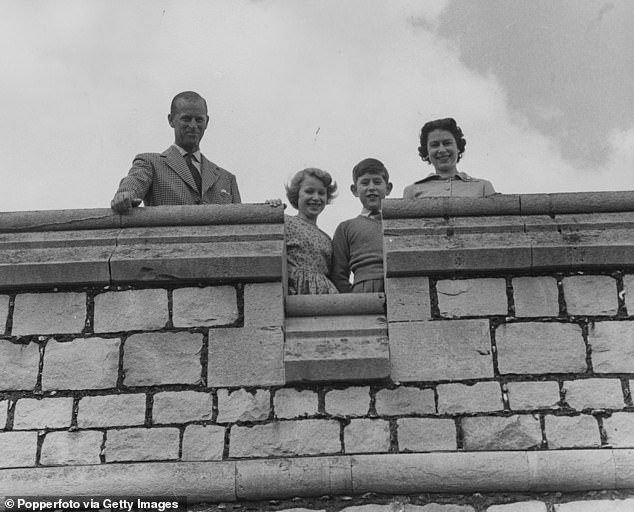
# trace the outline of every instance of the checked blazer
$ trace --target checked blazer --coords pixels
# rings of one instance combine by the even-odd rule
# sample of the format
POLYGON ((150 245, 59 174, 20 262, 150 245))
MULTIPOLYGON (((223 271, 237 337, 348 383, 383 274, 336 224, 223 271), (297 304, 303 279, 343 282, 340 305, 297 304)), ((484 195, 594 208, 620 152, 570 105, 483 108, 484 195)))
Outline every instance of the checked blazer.
POLYGON ((196 185, 185 160, 176 147, 172 146, 162 153, 146 153, 137 155, 127 176, 121 180, 117 193, 125 191, 131 192, 134 197, 143 199, 145 206, 202 204, 221 204, 240 203, 241 201, 236 179, 234 175, 210 161, 201 154, 202 193, 198 192, 196 185))

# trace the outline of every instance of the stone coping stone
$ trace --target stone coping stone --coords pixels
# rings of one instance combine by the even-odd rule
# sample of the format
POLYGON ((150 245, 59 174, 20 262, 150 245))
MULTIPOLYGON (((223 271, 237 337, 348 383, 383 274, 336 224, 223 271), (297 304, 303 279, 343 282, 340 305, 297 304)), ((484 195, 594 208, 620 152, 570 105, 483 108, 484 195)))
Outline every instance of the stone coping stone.
POLYGON ((344 294, 303 295, 290 295, 286 297, 285 304, 285 311, 287 316, 294 317, 355 315, 385 315, 385 293, 349 293, 344 294))

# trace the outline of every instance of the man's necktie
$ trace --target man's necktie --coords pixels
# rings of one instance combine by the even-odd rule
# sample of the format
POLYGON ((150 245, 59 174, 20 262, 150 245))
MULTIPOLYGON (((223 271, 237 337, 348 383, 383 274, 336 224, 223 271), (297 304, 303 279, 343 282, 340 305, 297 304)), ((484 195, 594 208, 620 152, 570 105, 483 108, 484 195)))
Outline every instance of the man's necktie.
POLYGON ((192 161, 192 154, 188 152, 185 156, 185 160, 196 184, 198 192, 201 192, 202 183, 201 174, 195 166, 192 161))

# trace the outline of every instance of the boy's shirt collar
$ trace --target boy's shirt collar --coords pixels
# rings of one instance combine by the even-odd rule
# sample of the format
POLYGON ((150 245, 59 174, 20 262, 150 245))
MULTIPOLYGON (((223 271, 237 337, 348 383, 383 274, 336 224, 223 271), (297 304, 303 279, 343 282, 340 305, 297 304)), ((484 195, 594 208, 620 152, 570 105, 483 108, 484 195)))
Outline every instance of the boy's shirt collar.
POLYGON ((381 217, 381 210, 379 210, 375 212, 369 210, 364 207, 359 215, 365 217, 372 219, 380 219, 381 217))

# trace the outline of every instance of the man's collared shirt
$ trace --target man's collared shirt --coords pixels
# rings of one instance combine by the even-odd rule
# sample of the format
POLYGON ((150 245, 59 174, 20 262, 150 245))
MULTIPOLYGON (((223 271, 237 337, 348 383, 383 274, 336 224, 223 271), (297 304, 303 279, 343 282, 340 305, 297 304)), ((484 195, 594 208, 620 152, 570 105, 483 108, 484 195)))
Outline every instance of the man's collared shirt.
POLYGON ((405 188, 403 196, 406 199, 413 199, 431 197, 484 197, 492 195, 496 193, 491 183, 486 180, 472 177, 463 172, 459 172, 451 177, 445 177, 435 173, 430 174, 424 178, 405 188))
MULTIPOLYGON (((192 162, 194 166, 198 171, 200 174, 201 166, 201 154, 200 150, 196 150, 198 151, 191 153, 192 155, 192 162)), ((181 147, 175 144, 174 145, 174 146, 184 158, 187 153, 188 155, 188 151, 187 151, 181 147)))

